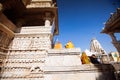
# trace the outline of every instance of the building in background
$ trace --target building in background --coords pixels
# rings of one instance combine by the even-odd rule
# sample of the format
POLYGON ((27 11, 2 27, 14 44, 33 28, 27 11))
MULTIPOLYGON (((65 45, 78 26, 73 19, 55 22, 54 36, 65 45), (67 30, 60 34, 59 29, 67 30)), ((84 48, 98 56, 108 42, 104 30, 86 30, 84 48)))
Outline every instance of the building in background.
POLYGON ((106 52, 105 51, 99 42, 96 38, 93 38, 90 43, 90 52, 98 54, 105 54, 106 52))

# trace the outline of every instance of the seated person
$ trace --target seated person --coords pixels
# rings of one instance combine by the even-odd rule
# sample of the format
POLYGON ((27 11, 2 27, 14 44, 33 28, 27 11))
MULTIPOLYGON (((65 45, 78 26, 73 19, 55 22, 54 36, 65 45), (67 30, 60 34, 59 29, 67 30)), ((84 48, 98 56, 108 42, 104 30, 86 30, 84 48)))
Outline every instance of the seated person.
POLYGON ((74 46, 72 42, 73 41, 69 41, 65 46, 65 48, 74 48, 74 46))
POLYGON ((90 64, 91 63, 89 58, 84 51, 83 53, 82 51, 81 60, 82 64, 90 64))
POLYGON ((59 42, 57 42, 54 47, 54 49, 61 49, 62 48, 62 44, 59 42))
POLYGON ((100 63, 97 59, 97 58, 93 53, 91 57, 90 56, 91 63, 95 64, 99 64, 100 63))

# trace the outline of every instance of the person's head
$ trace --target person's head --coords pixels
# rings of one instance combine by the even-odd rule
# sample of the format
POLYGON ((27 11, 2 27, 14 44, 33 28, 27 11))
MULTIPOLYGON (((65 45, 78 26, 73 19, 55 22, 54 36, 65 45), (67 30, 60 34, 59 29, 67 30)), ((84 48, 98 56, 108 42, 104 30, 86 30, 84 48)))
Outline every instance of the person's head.
POLYGON ((92 54, 92 57, 95 58, 96 58, 95 54, 92 54))

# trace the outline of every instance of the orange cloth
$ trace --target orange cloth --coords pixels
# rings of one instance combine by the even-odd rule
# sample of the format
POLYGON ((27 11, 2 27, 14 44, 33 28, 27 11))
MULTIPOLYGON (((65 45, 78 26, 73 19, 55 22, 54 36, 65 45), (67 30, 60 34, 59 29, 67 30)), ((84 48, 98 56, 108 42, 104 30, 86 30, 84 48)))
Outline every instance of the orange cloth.
POLYGON ((65 48, 74 48, 74 44, 70 41, 65 45, 65 48))
POLYGON ((62 48, 62 44, 59 42, 57 42, 54 47, 54 49, 61 49, 62 48))
POLYGON ((90 60, 88 56, 87 56, 85 52, 82 52, 81 58, 82 64, 90 64, 90 60))

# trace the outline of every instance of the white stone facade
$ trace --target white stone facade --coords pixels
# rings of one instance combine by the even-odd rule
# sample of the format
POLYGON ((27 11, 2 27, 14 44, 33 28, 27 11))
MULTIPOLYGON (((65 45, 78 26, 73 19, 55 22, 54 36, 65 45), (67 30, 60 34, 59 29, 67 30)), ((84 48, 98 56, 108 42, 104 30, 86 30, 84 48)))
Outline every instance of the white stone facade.
POLYGON ((80 56, 80 50, 79 48, 71 49, 62 49, 58 50, 52 49, 52 41, 54 28, 53 27, 55 26, 51 26, 46 23, 48 25, 46 26, 40 26, 22 27, 20 33, 16 33, 14 38, 9 47, 8 53, 6 53, 6 57, 4 61, 3 67, 1 73, 2 73, 1 78, 2 76, 2 80, 19 80, 17 79, 24 80, 34 80, 39 79, 46 80, 48 76, 46 78, 46 72, 47 72, 51 71, 50 67, 61 67, 60 70, 62 67, 69 66, 76 66, 81 65, 80 56))

